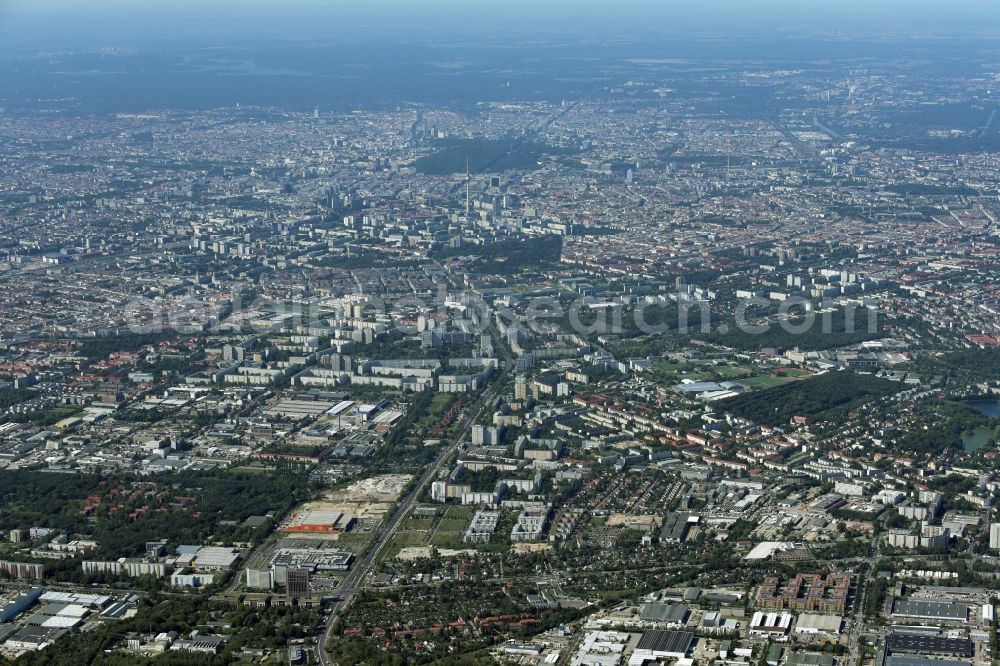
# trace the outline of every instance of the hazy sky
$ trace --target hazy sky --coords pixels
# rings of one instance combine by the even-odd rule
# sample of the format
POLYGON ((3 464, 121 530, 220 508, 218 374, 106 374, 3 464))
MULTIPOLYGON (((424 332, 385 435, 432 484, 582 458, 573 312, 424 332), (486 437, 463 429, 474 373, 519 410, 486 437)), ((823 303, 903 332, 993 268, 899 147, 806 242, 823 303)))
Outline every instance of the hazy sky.
POLYGON ((135 40, 189 36, 289 36, 356 36, 402 33, 416 37, 496 32, 535 34, 627 35, 630 31, 706 29, 724 29, 738 33, 743 27, 789 29, 802 25, 849 29, 854 27, 895 29, 904 27, 986 30, 1000 30, 1000 1, 988 0, 366 0, 359 2, 351 0, 0 0, 0 40, 37 43, 40 47, 63 40, 135 40))

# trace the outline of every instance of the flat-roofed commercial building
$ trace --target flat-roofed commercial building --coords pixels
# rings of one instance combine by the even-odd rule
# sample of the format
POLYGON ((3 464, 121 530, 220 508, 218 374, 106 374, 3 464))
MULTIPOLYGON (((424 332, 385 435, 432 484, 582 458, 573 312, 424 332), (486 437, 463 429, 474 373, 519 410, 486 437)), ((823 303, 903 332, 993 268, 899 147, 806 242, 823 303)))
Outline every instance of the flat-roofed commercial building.
POLYGON ((886 644, 888 652, 892 654, 900 653, 913 654, 924 656, 933 656, 971 657, 974 655, 974 647, 972 641, 967 638, 954 638, 942 636, 932 636, 892 633, 887 637, 886 644))
POLYGON ((894 655, 886 657, 885 662, 885 666, 971 666, 971 662, 964 660, 949 660, 935 659, 913 655, 894 655))
POLYGON ((354 517, 350 514, 331 509, 318 509, 310 509, 294 514, 282 529, 289 532, 310 532, 335 534, 347 531, 354 522, 354 517))
POLYGON ((664 658, 682 659, 686 657, 694 642, 695 638, 694 634, 688 632, 674 631, 648 631, 643 634, 639 641, 633 654, 633 658, 637 659, 642 658, 649 660, 664 658))
POLYGON ((329 549, 318 549, 280 548, 271 560, 271 567, 301 568, 311 573, 319 571, 348 571, 354 558, 354 554, 347 551, 329 549))
POLYGON ((750 624, 749 633, 753 636, 767 636, 773 640, 786 641, 791 628, 792 622, 792 616, 788 613, 766 612, 758 611, 753 614, 750 624))
POLYGON ((687 621, 689 614, 689 608, 685 605, 677 604, 649 603, 643 605, 640 610, 640 619, 646 621, 655 622, 678 626, 683 626, 687 621))
POLYGON ((840 633, 843 622, 842 616, 836 615, 825 615, 809 613, 802 613, 798 618, 795 627, 795 634, 822 634, 837 635, 840 633))
POLYGON ((200 570, 227 570, 231 569, 240 556, 239 551, 227 547, 205 546, 197 550, 194 556, 194 566, 200 570))
POLYGON ((893 618, 904 618, 949 623, 967 623, 969 614, 969 605, 957 602, 925 599, 916 599, 899 600, 895 602, 892 614, 893 618))

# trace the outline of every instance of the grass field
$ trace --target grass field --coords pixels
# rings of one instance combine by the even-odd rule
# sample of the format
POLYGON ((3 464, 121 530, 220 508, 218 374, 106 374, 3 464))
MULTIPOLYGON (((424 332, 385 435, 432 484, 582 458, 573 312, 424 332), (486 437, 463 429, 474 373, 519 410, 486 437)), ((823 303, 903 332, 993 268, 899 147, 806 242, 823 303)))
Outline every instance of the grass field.
POLYGON ((436 520, 435 518, 416 518, 411 515, 402 525, 402 529, 408 531, 428 531, 434 528, 436 520))
POLYGON ((651 373, 654 380, 658 383, 665 386, 679 383, 681 379, 692 379, 697 380, 707 375, 692 368, 688 365, 666 361, 659 361, 652 365, 651 373))
POLYGON ((754 377, 739 380, 740 384, 752 389, 765 389, 774 387, 793 380, 779 378, 772 375, 759 375, 754 377))
POLYGON ((427 532, 398 532, 393 539, 393 545, 402 547, 409 546, 418 546, 422 545, 426 542, 427 536, 427 532))
POLYGON ((737 381, 751 390, 758 390, 772 388, 810 375, 807 371, 794 368, 781 368, 780 373, 769 373, 761 374, 761 368, 745 365, 726 365, 718 366, 685 364, 662 360, 655 363, 651 370, 651 376, 661 386, 672 386, 686 379, 697 381, 737 381))
POLYGON ((274 468, 270 467, 238 466, 240 467, 236 467, 230 468, 231 471, 240 473, 255 474, 260 474, 273 472, 274 468))
POLYGON ((752 376, 755 373, 752 369, 740 366, 720 366, 715 368, 714 369, 715 373, 725 379, 740 379, 752 376))
POLYGON ((430 532, 398 532, 387 545, 383 552, 381 559, 386 560, 394 559, 404 547, 423 546, 427 544, 427 538, 430 532))
POLYGON ((451 519, 460 519, 469 520, 476 513, 476 507, 454 505, 456 506, 449 506, 446 514, 446 518, 451 519))
POLYGON ((360 532, 350 532, 346 533, 342 533, 337 536, 337 541, 340 543, 349 543, 358 544, 367 542, 371 540, 372 536, 370 533, 360 532))
POLYGON ((433 397, 425 415, 418 421, 418 429, 422 428, 426 429, 439 423, 442 416, 452 404, 455 399, 454 394, 444 393, 438 393, 433 397))
POLYGON ((430 544, 439 547, 455 548, 470 547, 462 542, 463 532, 452 532, 438 531, 431 537, 430 544))
POLYGON ((438 531, 451 532, 460 532, 464 530, 468 524, 468 520, 463 518, 452 518, 448 517, 441 520, 437 528, 438 531))

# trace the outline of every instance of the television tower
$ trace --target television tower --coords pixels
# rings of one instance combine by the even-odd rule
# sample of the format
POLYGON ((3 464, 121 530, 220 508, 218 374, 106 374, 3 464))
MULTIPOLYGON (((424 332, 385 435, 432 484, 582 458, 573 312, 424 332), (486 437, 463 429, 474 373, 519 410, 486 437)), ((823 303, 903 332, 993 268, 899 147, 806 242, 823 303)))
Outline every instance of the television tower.
POLYGON ((470 174, 469 159, 467 155, 467 162, 466 185, 466 216, 468 217, 471 211, 470 188, 470 174))

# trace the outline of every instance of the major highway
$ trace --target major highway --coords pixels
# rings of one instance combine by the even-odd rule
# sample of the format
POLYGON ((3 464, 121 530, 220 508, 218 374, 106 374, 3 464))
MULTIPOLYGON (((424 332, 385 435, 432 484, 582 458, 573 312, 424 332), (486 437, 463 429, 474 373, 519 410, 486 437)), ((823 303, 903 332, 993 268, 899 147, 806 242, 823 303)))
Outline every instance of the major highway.
POLYGON ((450 445, 444 446, 434 461, 427 465, 415 483, 410 486, 410 490, 398 503, 390 518, 381 525, 364 556, 357 561, 338 587, 338 599, 333 606, 322 631, 317 638, 317 653, 320 664, 327 666, 334 663, 327 653, 326 646, 333 633, 336 621, 350 605, 368 575, 376 565, 385 546, 390 543, 400 526, 430 482, 438 475, 469 435, 472 427, 483 413, 491 406, 504 382, 504 376, 511 371, 512 366, 506 366, 494 380, 488 389, 483 392, 475 403, 466 410, 450 445))

